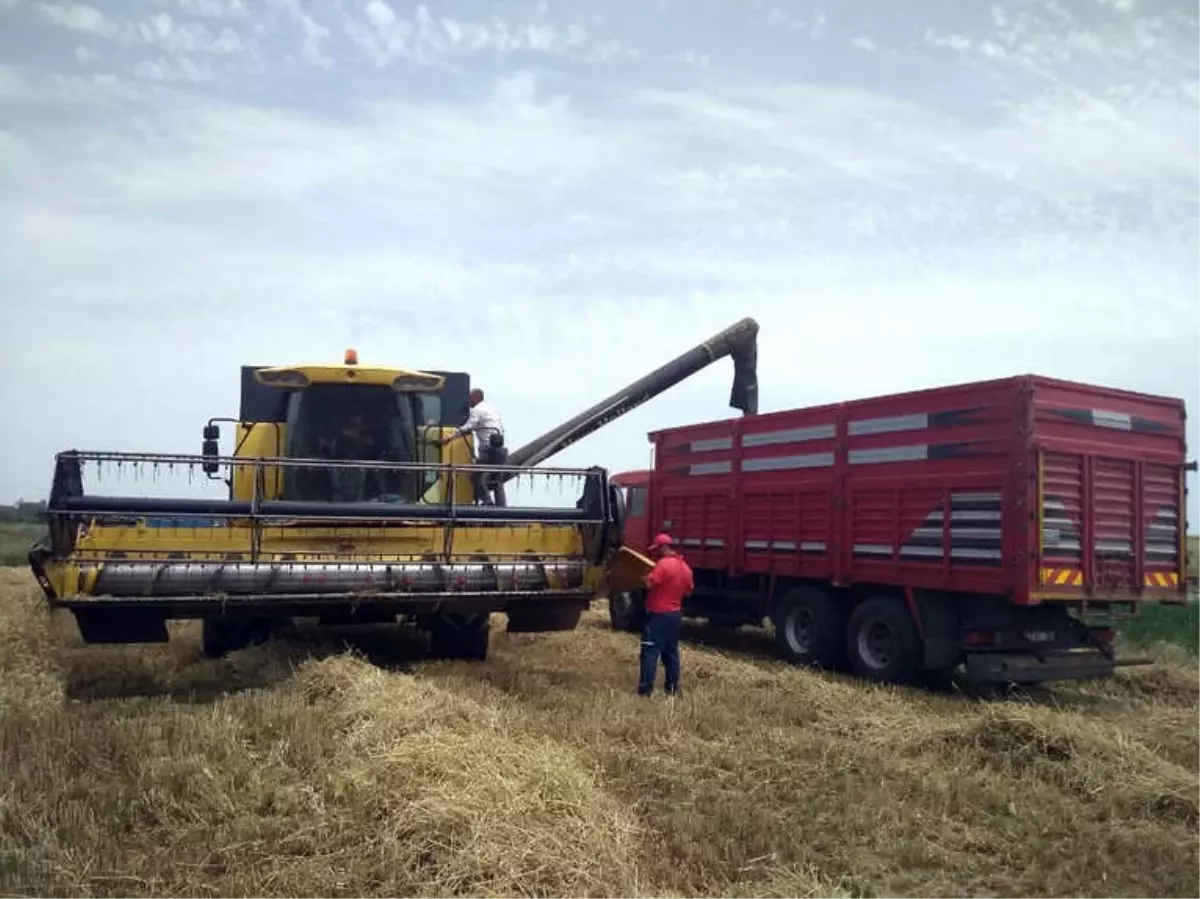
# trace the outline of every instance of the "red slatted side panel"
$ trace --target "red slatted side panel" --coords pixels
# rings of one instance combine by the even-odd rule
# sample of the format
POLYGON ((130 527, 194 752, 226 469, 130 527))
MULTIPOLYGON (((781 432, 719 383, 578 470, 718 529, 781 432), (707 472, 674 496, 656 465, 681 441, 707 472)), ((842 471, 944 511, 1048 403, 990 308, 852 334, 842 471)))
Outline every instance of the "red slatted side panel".
POLYGON ((1153 590, 1174 589, 1179 585, 1181 571, 1180 499, 1180 479, 1177 471, 1171 466, 1156 464, 1145 464, 1143 476, 1144 584, 1153 590))
POLYGON ((737 526, 737 509, 733 502, 735 456, 734 452, 736 421, 721 421, 666 431, 657 436, 655 456, 656 478, 659 487, 650 519, 650 537, 659 530, 667 531, 683 543, 685 556, 694 567, 725 570, 737 561, 731 550, 730 532, 737 526))
POLYGON ((742 532, 735 537, 745 571, 825 578, 832 574, 832 547, 837 424, 835 407, 819 407, 746 419, 740 433, 739 505, 742 518, 742 532))
POLYGON ((1046 451, 1043 456, 1042 489, 1043 542, 1042 551, 1042 584, 1047 587, 1062 586, 1072 587, 1082 584, 1083 563, 1084 489, 1084 461, 1081 455, 1046 451))
POLYGON ((1093 462, 1092 485, 1092 558, 1093 584, 1108 589, 1137 587, 1134 547, 1135 495, 1135 467, 1133 461, 1099 457, 1093 462))
POLYGON ((1184 592, 1179 570, 1180 544, 1179 522, 1182 491, 1180 469, 1185 457, 1183 402, 1173 398, 1148 396, 1034 377, 1034 442, 1044 458, 1042 479, 1043 553, 1040 576, 1042 593, 1066 598, 1129 599, 1184 592))
POLYGON ((1017 528, 1021 517, 1011 511, 1011 500, 1020 485, 1014 454, 1018 445, 1020 383, 1012 379, 844 404, 843 408, 845 473, 842 553, 850 581, 995 593, 1002 592, 1014 580, 1013 554, 1006 552, 1005 527, 1017 528))

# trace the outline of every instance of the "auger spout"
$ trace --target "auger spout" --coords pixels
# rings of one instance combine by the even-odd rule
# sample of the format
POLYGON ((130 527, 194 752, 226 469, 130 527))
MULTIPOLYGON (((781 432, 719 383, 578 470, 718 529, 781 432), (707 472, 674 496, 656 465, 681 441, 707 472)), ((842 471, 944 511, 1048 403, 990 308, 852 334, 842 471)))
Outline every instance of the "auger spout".
MULTIPOLYGON (((756 414, 758 409, 757 356, 758 323, 752 317, 746 317, 599 402, 583 412, 510 453, 506 465, 526 469, 538 464, 725 356, 731 356, 734 366, 734 376, 729 405, 747 415, 756 414)), ((505 476, 506 480, 518 474, 513 472, 505 476)))

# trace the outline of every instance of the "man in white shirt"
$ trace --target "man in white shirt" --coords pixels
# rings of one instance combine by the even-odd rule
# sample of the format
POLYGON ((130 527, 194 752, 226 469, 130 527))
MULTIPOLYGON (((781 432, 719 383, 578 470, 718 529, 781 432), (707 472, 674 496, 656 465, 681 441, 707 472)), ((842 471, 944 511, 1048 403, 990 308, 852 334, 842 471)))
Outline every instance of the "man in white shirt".
MULTIPOLYGON (((484 391, 479 388, 472 388, 469 395, 469 414, 466 422, 440 442, 444 445, 471 432, 475 437, 474 454, 476 464, 501 464, 508 454, 503 447, 504 426, 501 417, 484 399, 484 391), (497 435, 498 446, 493 446, 493 435, 497 435)), ((496 490, 498 502, 503 505, 503 485, 499 483, 485 484, 485 476, 480 472, 471 475, 476 500, 488 505, 494 504, 489 487, 496 490)))

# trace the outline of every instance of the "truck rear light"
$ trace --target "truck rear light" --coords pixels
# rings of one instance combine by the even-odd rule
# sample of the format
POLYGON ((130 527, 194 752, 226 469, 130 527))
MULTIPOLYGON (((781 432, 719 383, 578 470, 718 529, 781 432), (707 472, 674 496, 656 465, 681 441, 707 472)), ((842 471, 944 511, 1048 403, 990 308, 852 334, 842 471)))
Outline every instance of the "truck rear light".
POLYGON ((1096 641, 1103 645, 1110 645, 1115 641, 1116 632, 1114 628, 1107 627, 1103 628, 1095 628, 1091 629, 1091 635, 1096 641))
POLYGON ((998 642, 998 633, 993 630, 966 630, 963 634, 963 641, 965 645, 972 646, 978 646, 993 645, 998 642))

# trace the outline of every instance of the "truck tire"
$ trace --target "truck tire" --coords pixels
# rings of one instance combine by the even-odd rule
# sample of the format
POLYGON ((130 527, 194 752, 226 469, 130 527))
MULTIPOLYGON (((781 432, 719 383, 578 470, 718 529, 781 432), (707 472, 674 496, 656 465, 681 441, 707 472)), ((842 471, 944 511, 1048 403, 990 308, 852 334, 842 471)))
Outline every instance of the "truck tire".
POLYGON ((844 604, 831 595, 813 587, 795 587, 787 592, 772 610, 771 615, 776 641, 783 658, 792 664, 813 665, 829 670, 835 670, 843 666, 847 615, 844 604))
POLYGON ((640 591, 623 591, 608 597, 610 624, 613 630, 627 632, 637 632, 640 628, 644 610, 644 597, 640 591))
POLYGON ((887 596, 873 596, 860 603, 850 615, 846 638, 846 650, 853 672, 864 678, 880 682, 895 683, 910 683, 917 675, 923 662, 924 648, 920 635, 907 605, 899 598, 887 596))
POLYGON ((490 635, 490 614, 470 614, 450 613, 435 617, 431 623, 430 630, 431 654, 438 658, 484 661, 487 657, 490 635))

